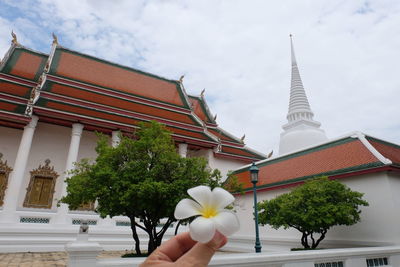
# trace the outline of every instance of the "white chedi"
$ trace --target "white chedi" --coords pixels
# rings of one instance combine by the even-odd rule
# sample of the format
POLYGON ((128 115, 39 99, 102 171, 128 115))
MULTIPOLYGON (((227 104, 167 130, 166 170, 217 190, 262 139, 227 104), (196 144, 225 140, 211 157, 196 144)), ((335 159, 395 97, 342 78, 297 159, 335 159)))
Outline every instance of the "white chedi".
POLYGON ((196 241, 203 243, 209 242, 213 237, 216 230, 226 236, 228 236, 239 230, 240 225, 236 214, 230 210, 224 209, 234 201, 234 196, 227 191, 219 187, 215 188, 211 191, 210 187, 206 186, 198 186, 187 190, 188 194, 195 200, 184 198, 177 204, 174 215, 176 219, 180 220, 189 218, 193 216, 198 216, 189 224, 189 230, 191 238, 196 241))

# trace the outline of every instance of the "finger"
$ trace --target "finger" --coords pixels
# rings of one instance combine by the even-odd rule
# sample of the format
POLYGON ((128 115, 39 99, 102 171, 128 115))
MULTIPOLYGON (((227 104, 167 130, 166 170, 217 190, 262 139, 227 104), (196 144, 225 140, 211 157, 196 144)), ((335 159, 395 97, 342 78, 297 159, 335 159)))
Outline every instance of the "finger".
POLYGON ((207 266, 210 261, 212 257, 218 249, 225 245, 227 241, 227 238, 219 232, 217 230, 212 240, 204 244, 199 242, 195 245, 185 254, 177 260, 178 266, 180 266, 179 262, 180 263, 184 263, 190 266, 207 266))
POLYGON ((160 260, 173 262, 175 261, 190 249, 197 243, 190 238, 189 232, 185 232, 174 237, 164 243, 157 249, 151 254, 149 256, 146 261, 153 261, 160 260))

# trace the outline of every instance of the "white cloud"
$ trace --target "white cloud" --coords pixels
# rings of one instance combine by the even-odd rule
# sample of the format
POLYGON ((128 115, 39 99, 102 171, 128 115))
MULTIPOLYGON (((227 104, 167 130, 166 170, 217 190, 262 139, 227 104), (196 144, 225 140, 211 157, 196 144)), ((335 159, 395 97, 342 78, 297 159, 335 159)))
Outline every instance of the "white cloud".
MULTIPOLYGON (((381 138, 400 143, 400 124, 398 99, 400 83, 396 64, 400 58, 398 51, 400 44, 400 4, 396 1, 274 1, 147 1, 59 1, 41 0, 35 4, 15 6, 20 18, 0 20, 0 37, 9 35, 10 27, 18 24, 18 31, 35 48, 43 49, 44 44, 51 44, 51 31, 58 32, 60 43, 67 47, 173 79, 178 79, 181 74, 186 74, 184 83, 188 93, 197 94, 204 88, 212 112, 217 113, 220 126, 238 136, 246 132, 246 140, 249 146, 264 152, 277 147, 282 126, 285 122, 289 96, 290 76, 290 51, 288 34, 293 33, 297 59, 305 88, 317 121, 321 123, 330 138, 355 130, 361 130, 381 138), (38 38, 35 28, 40 33, 38 38)), ((0 50, 4 54, 8 46, 7 42, 1 37, 0 50)))

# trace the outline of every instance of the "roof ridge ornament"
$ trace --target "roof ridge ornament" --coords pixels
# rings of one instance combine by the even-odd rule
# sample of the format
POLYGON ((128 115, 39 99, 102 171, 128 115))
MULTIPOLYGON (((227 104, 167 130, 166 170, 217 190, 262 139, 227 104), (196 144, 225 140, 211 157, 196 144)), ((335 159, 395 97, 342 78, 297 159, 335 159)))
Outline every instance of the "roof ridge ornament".
POLYGON ((19 45, 18 41, 17 40, 17 36, 13 31, 12 29, 11 35, 12 37, 11 44, 15 45, 19 45))
POLYGON ((240 142, 243 143, 244 143, 244 142, 246 135, 245 133, 240 139, 240 142))
POLYGON ((183 78, 184 80, 185 75, 181 75, 181 76, 178 81, 178 82, 182 84, 183 82, 183 78))
POLYGON ((58 39, 54 32, 52 34, 53 40, 52 44, 54 45, 58 45, 58 39))
POLYGON ((200 95, 203 99, 204 96, 205 90, 205 88, 201 91, 200 95))

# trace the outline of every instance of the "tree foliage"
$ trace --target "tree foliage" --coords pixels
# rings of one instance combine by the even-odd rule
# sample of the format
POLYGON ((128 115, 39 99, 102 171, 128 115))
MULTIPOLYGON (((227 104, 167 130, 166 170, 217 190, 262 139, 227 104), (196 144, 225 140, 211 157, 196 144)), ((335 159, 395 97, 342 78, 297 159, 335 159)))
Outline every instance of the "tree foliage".
POLYGON ((116 147, 109 146, 109 137, 100 134, 96 149, 97 157, 94 162, 83 160, 76 164, 76 168, 71 173, 71 177, 67 179, 67 195, 61 201, 68 204, 71 209, 76 209, 83 203, 97 202, 96 212, 102 217, 123 215, 130 218, 133 239, 135 240, 135 249, 137 254, 141 255, 140 242, 138 237, 137 228, 144 230, 149 235, 148 253, 152 252, 156 247, 160 245, 165 232, 175 220, 173 215, 175 207, 179 200, 185 197, 187 189, 198 185, 205 184, 213 187, 219 185, 221 177, 218 170, 211 171, 207 166, 207 161, 203 158, 181 158, 177 152, 170 134, 162 125, 156 122, 142 124, 140 129, 135 134, 135 138, 121 136, 120 144, 116 147), (157 227, 163 218, 167 218, 162 227, 157 227))
POLYGON ((335 180, 330 180, 326 177, 322 177, 307 182, 302 185, 297 187, 289 193, 283 194, 273 199, 264 201, 258 203, 259 215, 259 221, 261 225, 269 224, 275 229, 282 227, 285 229, 291 227, 296 229, 302 233, 301 242, 304 248, 316 248, 325 237, 326 233, 332 226, 339 225, 352 225, 360 221, 360 206, 368 206, 368 202, 362 199, 363 193, 353 191, 345 185, 335 180), (310 239, 311 245, 309 243, 310 239))

